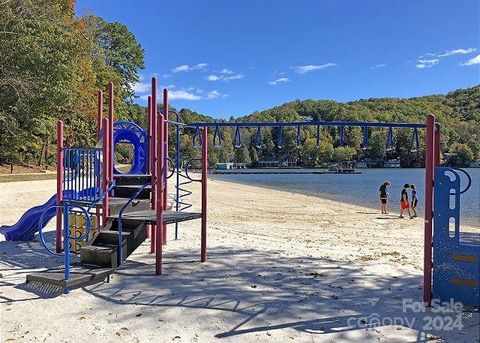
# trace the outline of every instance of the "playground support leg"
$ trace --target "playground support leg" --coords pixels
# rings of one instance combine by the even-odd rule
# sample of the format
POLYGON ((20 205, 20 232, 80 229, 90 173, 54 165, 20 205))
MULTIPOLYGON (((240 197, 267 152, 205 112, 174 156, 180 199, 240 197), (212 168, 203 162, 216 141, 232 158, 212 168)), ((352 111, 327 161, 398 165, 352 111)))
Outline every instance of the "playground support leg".
POLYGON ((103 91, 99 90, 101 91, 98 91, 97 108, 97 137, 99 140, 100 136, 100 132, 102 128, 103 114, 103 91))
POLYGON ((202 154, 201 158, 202 164, 202 191, 201 214, 202 212, 201 221, 201 262, 205 262, 207 258, 206 254, 207 236, 207 174, 208 162, 207 131, 207 127, 204 127, 202 133, 202 154))
MULTIPOLYGON (((56 195, 57 205, 61 204, 63 197, 63 191, 62 187, 64 175, 63 174, 63 167, 64 163, 63 158, 63 122, 59 120, 57 123, 57 193, 56 195)), ((62 210, 59 206, 56 211, 56 252, 60 253, 62 249, 62 210)))
POLYGON ((434 167, 436 167, 440 166, 441 155, 440 136, 440 125, 437 123, 436 122, 435 128, 434 147, 434 167))
POLYGON ((157 178, 156 209, 156 220, 157 224, 156 227, 157 231, 156 244, 156 275, 162 275, 162 258, 163 250, 162 252, 163 238, 164 238, 162 233, 163 229, 163 192, 165 191, 163 181, 164 183, 164 176, 163 169, 166 165, 164 157, 164 149, 163 151, 165 137, 164 136, 164 117, 161 115, 159 115, 159 120, 157 128, 157 148, 158 152, 157 169, 157 178))
MULTIPOLYGON (((153 151, 152 144, 153 140, 152 127, 151 104, 151 96, 148 96, 147 107, 148 129, 148 160, 147 173, 152 173, 152 161, 151 152, 153 151)), ((147 226, 147 238, 151 239, 151 233, 152 227, 149 223, 147 226)), ((152 204, 150 206, 152 209, 152 204)))
MULTIPOLYGON (((164 184, 162 192, 163 196, 163 209, 167 210, 168 196, 167 184, 168 182, 167 178, 168 170, 167 172, 168 164, 168 105, 168 93, 167 89, 163 89, 163 123, 164 121, 163 127, 164 131, 163 132, 163 138, 164 142, 163 146, 164 152, 164 170, 163 175, 165 184, 164 184)), ((163 244, 167 244, 167 225, 163 223, 162 228, 162 233, 163 237, 162 238, 163 244)))
MULTIPOLYGON (((150 157, 152 161, 151 166, 151 182, 152 186, 151 197, 151 206, 152 210, 155 210, 157 206, 157 162, 158 164, 157 155, 158 151, 157 146, 158 146, 157 121, 157 81, 155 77, 153 77, 151 83, 151 101, 150 112, 152 127, 151 129, 152 133, 152 141, 151 145, 152 149, 150 153, 150 157)), ((157 229, 155 225, 152 225, 151 230, 151 253, 155 253, 156 249, 157 229)))
MULTIPOLYGON (((68 205, 64 205, 63 211, 64 219, 64 240, 65 244, 64 251, 65 256, 64 261, 65 279, 67 282, 70 278, 70 257, 69 234, 69 207, 68 205)), ((68 294, 70 290, 68 286, 64 286, 64 294, 68 294)))
POLYGON ((111 81, 108 85, 109 97, 108 117, 109 121, 109 153, 110 151, 109 160, 109 174, 110 181, 113 180, 113 165, 115 160, 114 157, 114 153, 113 140, 112 138, 113 134, 114 112, 114 85, 111 81))
MULTIPOLYGON (((103 158, 103 164, 102 168, 103 184, 102 191, 106 191, 107 188, 110 181, 109 172, 110 156, 110 134, 109 132, 110 128, 109 121, 106 117, 103 121, 103 126, 104 130, 103 133, 103 152, 102 150, 103 158)), ((102 225, 105 226, 106 224, 107 218, 109 214, 109 194, 105 194, 105 195, 102 201, 102 217, 103 221, 102 225)))
POLYGON ((434 145, 435 141, 435 117, 432 115, 428 115, 427 120, 425 147, 426 154, 425 159, 425 209, 424 232, 424 274, 423 301, 429 306, 431 306, 432 294, 432 231, 433 209, 433 178, 435 154, 436 149, 434 145))

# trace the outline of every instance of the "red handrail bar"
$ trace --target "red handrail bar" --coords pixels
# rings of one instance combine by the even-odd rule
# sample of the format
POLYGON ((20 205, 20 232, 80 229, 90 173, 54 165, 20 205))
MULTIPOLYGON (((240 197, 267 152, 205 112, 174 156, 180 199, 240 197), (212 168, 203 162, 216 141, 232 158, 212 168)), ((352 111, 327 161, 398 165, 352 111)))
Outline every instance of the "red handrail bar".
MULTIPOLYGON (((165 171, 163 176, 165 181, 164 187, 162 191, 163 197, 163 209, 167 210, 168 196, 168 181, 165 176, 169 172, 167 171, 168 165, 168 160, 169 154, 168 150, 169 146, 168 137, 169 137, 168 130, 169 125, 168 124, 168 91, 164 87, 163 92, 163 119, 164 125, 163 123, 164 132, 163 136, 164 144, 163 143, 164 154, 163 158, 164 158, 165 171)), ((162 238, 163 244, 167 244, 167 225, 163 223, 162 228, 162 233, 163 237, 162 238)))
MULTIPOLYGON (((150 112, 152 127, 152 150, 150 154, 152 168, 151 173, 151 207, 154 211, 157 207, 157 165, 158 161, 157 157, 158 151, 157 108, 157 81, 155 77, 152 77, 151 84, 151 105, 150 112)), ((151 228, 151 253, 155 253, 156 249, 157 230, 154 224, 151 228)))
MULTIPOLYGON (((102 175, 103 180, 102 185, 102 191, 106 191, 111 180, 110 175, 110 163, 111 165, 110 156, 111 158, 110 149, 110 124, 108 118, 103 118, 103 143, 102 152, 103 156, 102 175)), ((102 225, 105 226, 109 212, 109 194, 105 194, 104 198, 102 200, 102 217, 103 221, 102 225)))
POLYGON ((156 239, 155 243, 156 253, 156 275, 162 275, 162 257, 163 233, 162 235, 163 227, 163 197, 162 195, 165 190, 163 184, 164 180, 164 176, 163 169, 165 163, 164 160, 164 139, 165 141, 164 132, 164 125, 165 123, 163 115, 159 114, 158 117, 159 122, 157 128, 157 149, 158 153, 157 166, 157 178, 156 183, 157 191, 155 201, 156 199, 156 239))
POLYGON ((424 274, 423 297, 423 301, 429 306, 431 306, 432 294, 432 232, 433 210, 433 183, 435 159, 435 115, 428 115, 426 128, 425 151, 425 203, 424 226, 424 274))
POLYGON ((100 138, 100 133, 102 128, 103 114, 103 91, 99 90, 101 91, 98 91, 97 100, 97 138, 100 138))
POLYGON ((109 161, 109 181, 112 181, 113 177, 114 150, 112 137, 113 135, 114 111, 114 85, 111 81, 108 85, 109 99, 108 113, 109 125, 109 154, 110 152, 109 161))

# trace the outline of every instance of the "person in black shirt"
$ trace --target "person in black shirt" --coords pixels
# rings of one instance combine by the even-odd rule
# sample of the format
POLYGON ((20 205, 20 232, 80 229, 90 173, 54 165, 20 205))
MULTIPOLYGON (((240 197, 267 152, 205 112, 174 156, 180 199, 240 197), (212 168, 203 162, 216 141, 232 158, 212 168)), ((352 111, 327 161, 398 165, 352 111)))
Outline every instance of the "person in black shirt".
POLYGON ((412 189, 411 194, 412 199, 411 200, 411 208, 413 212, 413 217, 417 217, 418 216, 416 208, 417 208, 418 199, 417 194, 416 188, 414 184, 413 184, 409 187, 412 189))
POLYGON ((381 203, 381 213, 384 214, 388 214, 387 207, 387 200, 390 195, 387 190, 387 187, 390 186, 390 182, 388 181, 386 181, 380 186, 379 191, 379 196, 381 203))
POLYGON ((414 217, 411 215, 410 208, 410 204, 408 198, 408 194, 407 189, 411 187, 410 186, 409 184, 405 184, 404 187, 401 192, 400 209, 400 218, 404 218, 403 215, 404 210, 407 210, 411 220, 414 217))

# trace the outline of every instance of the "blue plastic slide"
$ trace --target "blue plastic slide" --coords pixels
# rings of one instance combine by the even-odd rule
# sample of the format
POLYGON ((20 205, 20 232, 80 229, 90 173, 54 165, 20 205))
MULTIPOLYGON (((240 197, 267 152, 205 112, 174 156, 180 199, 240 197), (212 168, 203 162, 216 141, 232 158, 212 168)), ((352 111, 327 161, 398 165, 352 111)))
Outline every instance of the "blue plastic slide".
POLYGON ((56 206, 56 193, 45 204, 33 207, 23 214, 19 221, 15 224, 10 226, 5 225, 0 227, 0 233, 4 235, 7 241, 29 241, 34 239, 35 233, 38 229, 39 220, 42 213, 47 207, 51 208, 45 212, 43 226, 47 225, 50 220, 56 215, 56 208, 51 206, 56 206))

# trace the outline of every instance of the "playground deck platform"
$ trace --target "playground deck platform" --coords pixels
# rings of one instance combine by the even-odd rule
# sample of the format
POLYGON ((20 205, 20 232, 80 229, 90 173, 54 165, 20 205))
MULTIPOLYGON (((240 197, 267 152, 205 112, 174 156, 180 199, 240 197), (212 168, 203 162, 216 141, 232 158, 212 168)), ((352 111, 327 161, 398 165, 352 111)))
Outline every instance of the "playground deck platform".
POLYGON ((34 273, 26 275, 26 283, 35 282, 39 282, 61 287, 68 287, 72 289, 85 286, 85 285, 97 283, 105 280, 108 276, 114 272, 114 268, 104 268, 96 266, 76 265, 72 265, 70 271, 70 278, 65 281, 65 271, 63 267, 41 272, 34 273))
MULTIPOLYGON (((168 211, 168 210, 163 212, 163 224, 169 224, 192 220, 201 218, 201 213, 197 212, 186 212, 168 211)), ((157 224, 156 210, 145 210, 143 211, 139 211, 128 213, 126 213, 121 217, 125 220, 135 220, 141 222, 146 222, 150 224, 157 224)), ((108 217, 111 219, 118 219, 119 215, 113 215, 108 217)))

